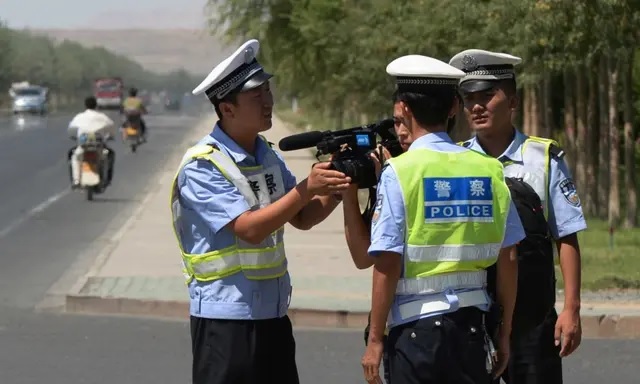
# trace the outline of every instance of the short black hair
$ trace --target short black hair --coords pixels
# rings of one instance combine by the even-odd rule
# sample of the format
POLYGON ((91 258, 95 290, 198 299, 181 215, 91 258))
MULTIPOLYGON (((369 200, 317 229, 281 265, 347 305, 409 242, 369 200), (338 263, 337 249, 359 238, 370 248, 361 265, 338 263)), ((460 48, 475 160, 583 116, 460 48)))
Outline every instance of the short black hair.
POLYGON ((93 110, 97 108, 97 101, 95 97, 93 96, 89 96, 85 98, 84 103, 84 104, 87 109, 91 109, 93 110))
POLYGON ((224 102, 230 103, 236 105, 239 92, 237 91, 233 91, 221 99, 219 99, 215 98, 211 101, 214 107, 216 113, 219 119, 222 119, 222 114, 220 108, 220 104, 224 102))
POLYGON ((516 95, 517 90, 517 86, 516 82, 515 77, 513 78, 507 79, 500 81, 499 85, 503 90, 507 96, 511 96, 516 95))
POLYGON ((411 111, 416 121, 423 126, 429 126, 446 125, 449 118, 449 114, 454 104, 457 100, 457 88, 449 85, 431 85, 427 87, 423 86, 416 86, 415 89, 403 87, 402 91, 396 90, 393 95, 393 102, 396 103, 401 101, 407 104, 411 111))
POLYGON ((136 97, 138 92, 139 91, 135 88, 133 87, 129 89, 129 95, 132 97, 136 97))

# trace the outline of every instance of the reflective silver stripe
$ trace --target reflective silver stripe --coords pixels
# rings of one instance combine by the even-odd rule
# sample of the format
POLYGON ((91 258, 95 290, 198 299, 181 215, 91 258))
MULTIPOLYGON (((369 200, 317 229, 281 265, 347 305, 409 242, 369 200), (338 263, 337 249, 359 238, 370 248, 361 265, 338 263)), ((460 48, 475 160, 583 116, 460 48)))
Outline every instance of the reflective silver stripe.
MULTIPOLYGON (((548 186, 547 175, 548 171, 547 166, 547 149, 549 144, 531 140, 526 140, 523 146, 522 153, 523 167, 525 172, 529 174, 522 178, 526 182, 536 191, 543 203, 547 200, 547 184, 548 186)), ((546 204, 543 204, 543 207, 546 211, 546 204)))
POLYGON ((234 161, 219 150, 215 150, 207 155, 217 163, 221 169, 219 170, 229 177, 231 182, 237 187, 240 192, 245 198, 250 207, 255 207, 259 201, 252 189, 246 176, 242 174, 242 173, 234 161))
POLYGON ((275 276, 280 276, 284 275, 287 271, 288 266, 288 262, 286 258, 282 254, 282 262, 274 267, 268 268, 261 267, 260 269, 243 269, 242 271, 245 276, 249 279, 260 279, 262 278, 267 279, 272 278, 275 276))
POLYGON ((489 244, 463 245, 424 245, 422 246, 408 245, 405 253, 408 260, 412 262, 436 262, 459 261, 472 261, 489 259, 497 257, 502 246, 501 243, 491 243, 489 244))
POLYGON ((244 267, 250 267, 242 270, 251 273, 259 271, 251 268, 259 267, 262 265, 266 265, 279 263, 277 267, 279 270, 282 264, 286 261, 284 243, 279 243, 275 250, 266 252, 258 250, 245 250, 239 249, 234 252, 224 256, 212 258, 200 261, 198 258, 192 259, 191 263, 193 270, 196 275, 207 275, 221 273, 235 268, 244 267))
MULTIPOLYGON (((420 298, 414 301, 398 305, 398 311, 400 316, 399 320, 403 321, 418 316, 452 309, 452 304, 446 294, 440 293, 420 298)), ((452 293, 451 296, 455 297, 458 301, 456 305, 459 308, 484 305, 489 304, 490 300, 486 292, 482 289, 472 291, 452 293)))
POLYGON ((426 294, 442 292, 449 289, 483 288, 486 284, 486 270, 470 272, 460 272, 408 279, 404 278, 399 280, 396 291, 396 295, 426 294))

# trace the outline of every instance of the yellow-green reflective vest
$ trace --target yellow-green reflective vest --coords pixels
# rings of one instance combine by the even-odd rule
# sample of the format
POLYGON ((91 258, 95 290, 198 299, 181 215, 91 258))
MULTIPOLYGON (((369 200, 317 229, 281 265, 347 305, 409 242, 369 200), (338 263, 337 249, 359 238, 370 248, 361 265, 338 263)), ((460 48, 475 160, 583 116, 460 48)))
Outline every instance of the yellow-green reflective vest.
POLYGON ((403 275, 398 284, 396 295, 415 295, 435 293, 451 289, 482 288, 486 285, 486 268, 496 262, 504 238, 508 211, 512 200, 503 176, 503 167, 499 161, 473 151, 457 153, 448 153, 416 148, 388 161, 396 174, 404 197, 406 225, 403 275))
MULTIPOLYGON (((551 158, 550 149, 552 145, 558 146, 557 142, 553 140, 533 136, 529 136, 525 141, 521 147, 521 152, 522 162, 516 162, 508 160, 503 163, 505 177, 509 177, 520 178, 534 189, 540 198, 545 215, 548 217, 548 209, 550 202, 548 196, 550 161, 551 158)), ((464 145, 464 141, 457 144, 464 145)))
MULTIPOLYGON (((171 193, 171 206, 174 230, 182 256, 183 272, 188 283, 193 278, 199 281, 214 281, 241 272, 250 280, 264 280, 277 278, 287 274, 287 262, 283 240, 284 226, 277 230, 256 246, 237 237, 234 246, 201 254, 191 254, 185 251, 180 222, 181 218, 181 209, 178 176, 181 169, 190 162, 199 159, 210 161, 237 188, 254 211, 270 204, 284 194, 283 178, 278 161, 265 161, 266 164, 275 164, 265 169, 261 166, 247 167, 239 166, 223 152, 211 145, 196 145, 187 151, 174 178, 171 193)), ((277 156, 272 150, 266 156, 277 156)))

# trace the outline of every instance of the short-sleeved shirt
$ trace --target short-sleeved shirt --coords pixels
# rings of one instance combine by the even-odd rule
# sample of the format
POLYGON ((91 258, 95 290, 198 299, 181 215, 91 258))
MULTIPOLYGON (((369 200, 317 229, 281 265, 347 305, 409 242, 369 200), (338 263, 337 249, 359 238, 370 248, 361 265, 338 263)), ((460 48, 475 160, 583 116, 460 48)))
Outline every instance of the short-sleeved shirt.
MULTIPOLYGON (((381 252, 385 251, 403 254, 406 240, 405 207, 404 198, 395 173, 392 167, 385 167, 381 175, 377 190, 380 201, 377 205, 372 222, 371 235, 371 244, 368 251, 371 256, 375 257, 381 252)), ((460 153, 469 151, 469 149, 456 145, 446 133, 431 133, 419 138, 412 143, 408 150, 421 149, 428 149, 441 152, 460 153)), ((503 247, 513 246, 525 237, 525 233, 513 202, 511 202, 507 219, 505 235, 503 241, 503 247)), ((396 297, 394 305, 406 303, 420 299, 426 298, 430 295, 404 295, 396 297)), ((452 310, 447 310, 429 314, 429 316, 450 312, 452 310)), ((486 305, 480 308, 486 310, 486 305)), ((416 319, 408 319, 405 321, 412 321, 416 319)))
POLYGON ((124 100, 123 104, 123 108, 125 111, 136 112, 141 113, 144 107, 144 103, 143 103, 142 99, 141 99, 137 97, 129 97, 124 100))
MULTIPOLYGON (((250 208, 242 194, 211 162, 204 160, 195 160, 183 167, 178 176, 179 200, 182 210, 182 218, 180 224, 183 235, 183 247, 187 253, 200 254, 225 248, 235 244, 235 234, 226 226, 250 208)), ((290 278, 288 273, 277 279, 256 281, 246 279, 243 273, 238 273, 212 282, 199 282, 194 279, 189 283, 190 305, 191 316, 215 319, 227 319, 250 320, 277 318, 285 315, 289 306, 291 290, 290 278)), ((230 138, 217 124, 212 133, 200 140, 197 144, 214 144, 240 166, 273 166, 275 161, 280 167, 283 178, 285 194, 296 186, 296 178, 287 167, 281 156, 267 156, 268 152, 273 150, 263 139, 256 138, 255 155, 249 154, 230 138)))
MULTIPOLYGON (((573 198, 576 195, 569 193, 574 191, 568 191, 566 187, 575 188, 570 171, 564 159, 552 156, 550 162, 549 179, 549 184, 547 194, 549 200, 547 220, 549 224, 549 228, 551 233, 554 238, 559 239, 586 229, 587 225, 583 212, 580 200, 573 198)), ((509 161, 516 163, 522 163, 522 147, 529 136, 515 130, 514 140, 505 151, 498 159, 503 162, 509 161)), ((477 138, 475 137, 467 141, 467 148, 477 151, 481 153, 485 153, 477 138)))

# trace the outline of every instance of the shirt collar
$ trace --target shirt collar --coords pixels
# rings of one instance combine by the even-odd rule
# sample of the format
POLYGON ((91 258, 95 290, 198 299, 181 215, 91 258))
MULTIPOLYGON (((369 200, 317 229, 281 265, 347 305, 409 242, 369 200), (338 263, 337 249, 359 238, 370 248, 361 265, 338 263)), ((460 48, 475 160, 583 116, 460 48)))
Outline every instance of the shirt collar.
MULTIPOLYGON (((507 149, 497 158, 503 162, 507 161, 522 162, 522 156, 521 147, 524 143, 527 138, 528 137, 519 131, 520 130, 515 129, 515 134, 513 140, 507 148, 507 149)), ((486 154, 484 150, 478 140, 476 135, 470 140, 470 144, 467 148, 486 154)))
POLYGON ((243 161, 248 160, 258 164, 262 161, 267 151, 268 147, 266 143, 260 137, 256 137, 255 156, 248 153, 221 129, 218 121, 210 135, 215 140, 224 146, 229 155, 233 158, 236 163, 239 163, 243 161))
POLYGON ((435 133, 430 133, 420 137, 413 142, 409 147, 408 150, 419 148, 429 144, 442 143, 444 142, 449 143, 453 143, 452 139, 449 136, 446 132, 437 132, 435 133))

